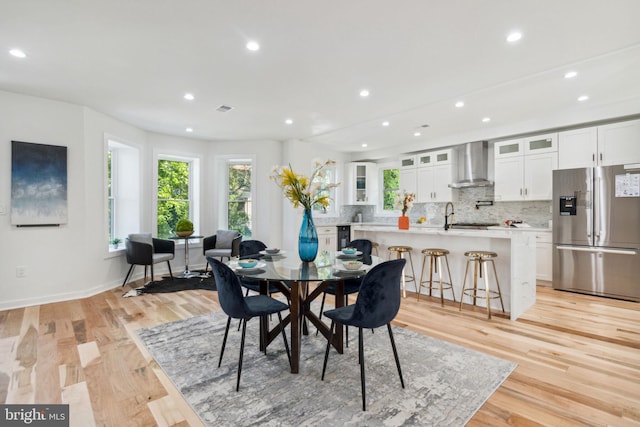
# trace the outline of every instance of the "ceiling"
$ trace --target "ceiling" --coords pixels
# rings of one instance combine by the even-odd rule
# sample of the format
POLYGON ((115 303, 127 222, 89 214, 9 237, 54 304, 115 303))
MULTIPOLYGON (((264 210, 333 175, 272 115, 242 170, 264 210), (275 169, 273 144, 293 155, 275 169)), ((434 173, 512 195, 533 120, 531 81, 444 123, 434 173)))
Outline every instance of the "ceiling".
POLYGON ((296 139, 331 145, 334 150, 370 154, 406 151, 456 139, 495 136, 515 127, 533 130, 561 121, 597 117, 600 111, 640 112, 640 0, 450 0, 404 0, 398 3, 385 0, 265 0, 261 1, 167 0, 0 0, 0 89, 84 105, 148 131, 214 141, 296 139), (510 45, 505 38, 513 30, 522 31, 522 39, 510 45), (7 54, 11 48, 21 48, 28 56, 21 60, 7 54), (249 40, 260 42, 261 50, 253 52, 244 47, 249 40), (562 77, 571 69, 579 73, 573 80, 562 77), (221 104, 235 107, 227 113, 216 111, 221 104), (364 87, 371 92, 365 99, 358 94, 364 87), (191 102, 182 98, 187 91, 196 97, 191 102), (466 103, 461 109, 453 106, 459 99, 466 103), (576 101, 583 94, 590 96, 587 102, 576 101))

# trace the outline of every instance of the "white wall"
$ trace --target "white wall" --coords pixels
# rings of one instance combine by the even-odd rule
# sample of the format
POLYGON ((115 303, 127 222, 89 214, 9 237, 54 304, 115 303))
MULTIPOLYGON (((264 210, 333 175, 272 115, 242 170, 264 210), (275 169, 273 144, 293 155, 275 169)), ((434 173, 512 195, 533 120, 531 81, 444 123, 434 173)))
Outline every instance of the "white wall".
MULTIPOLYGON (((142 179, 141 222, 143 231, 153 231, 153 167, 156 153, 174 153, 201 158, 201 179, 200 233, 213 234, 218 227, 216 200, 218 196, 217 157, 227 155, 245 155, 255 158, 256 212, 254 237, 274 245, 283 245, 282 194, 268 178, 272 167, 282 163, 282 143, 274 141, 222 142, 201 141, 146 132, 85 107, 34 97, 0 91, 0 211, 0 234, 2 241, 0 252, 0 310, 88 296, 104 290, 120 286, 128 268, 122 252, 116 255, 108 253, 105 212, 106 196, 104 186, 104 139, 106 134, 140 147, 142 179), (66 146, 68 150, 68 223, 59 227, 18 228, 10 224, 11 178, 11 140, 66 146), (26 266, 26 277, 16 278, 16 266, 26 266)), ((204 266, 201 247, 193 247, 190 253, 190 267, 204 266)), ((171 268, 178 273, 184 264, 182 248, 178 248, 171 268)), ((163 272, 165 266, 159 264, 157 274, 163 272)), ((137 271, 141 277, 142 268, 138 267, 137 271)))

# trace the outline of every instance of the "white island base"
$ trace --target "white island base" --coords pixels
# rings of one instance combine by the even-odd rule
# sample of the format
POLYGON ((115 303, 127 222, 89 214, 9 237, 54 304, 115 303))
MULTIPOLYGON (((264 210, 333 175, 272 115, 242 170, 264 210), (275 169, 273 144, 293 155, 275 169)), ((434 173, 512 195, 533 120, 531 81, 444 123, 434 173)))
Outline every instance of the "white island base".
MULTIPOLYGON (((417 286, 420 280, 423 258, 421 251, 426 248, 441 248, 450 250, 448 257, 455 296, 459 303, 467 259, 463 253, 472 250, 484 250, 496 252, 495 263, 505 309, 509 314, 511 320, 515 320, 536 302, 536 244, 535 233, 519 230, 495 227, 488 230, 447 230, 431 227, 413 227, 408 230, 399 230, 396 226, 365 225, 352 226, 353 239, 364 238, 379 243, 379 256, 385 258, 389 256, 387 248, 394 245, 407 245, 413 248, 412 254, 417 286)), ((499 300, 494 298, 491 302, 492 311, 497 314, 501 309, 499 300)), ((473 270, 470 264, 467 284, 473 283, 473 270)), ((492 269, 489 268, 490 287, 495 288, 492 269)), ((440 297, 439 287, 434 282, 433 296, 440 297)), ((477 299, 477 305, 486 307, 486 299, 477 299)), ((444 298, 451 300, 451 292, 445 288, 444 298)), ((406 283, 407 290, 411 291, 414 282, 406 283)), ((428 262, 425 268, 425 280, 428 279, 428 262)), ((467 296, 463 302, 472 304, 472 299, 467 296)), ((428 288, 422 287, 422 294, 428 293, 428 288)), ((478 286, 484 286, 484 282, 479 281, 478 286)), ((408 261, 406 268, 410 268, 408 261)))

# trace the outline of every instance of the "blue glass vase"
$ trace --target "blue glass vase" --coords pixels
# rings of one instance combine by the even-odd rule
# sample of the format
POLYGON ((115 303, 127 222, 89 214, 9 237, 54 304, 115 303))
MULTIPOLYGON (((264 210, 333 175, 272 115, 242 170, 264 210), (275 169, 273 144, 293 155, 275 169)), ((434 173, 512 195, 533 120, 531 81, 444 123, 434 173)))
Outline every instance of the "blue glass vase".
POLYGON ((310 262, 315 260, 318 252, 318 235, 313 221, 311 209, 305 209, 299 234, 298 251, 300 259, 304 262, 310 262))

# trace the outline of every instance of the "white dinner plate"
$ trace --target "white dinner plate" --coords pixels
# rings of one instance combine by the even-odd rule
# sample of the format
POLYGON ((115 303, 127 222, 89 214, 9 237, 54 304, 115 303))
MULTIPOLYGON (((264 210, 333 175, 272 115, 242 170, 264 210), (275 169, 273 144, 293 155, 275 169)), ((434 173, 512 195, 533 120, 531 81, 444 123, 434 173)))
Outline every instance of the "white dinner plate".
POLYGON ((350 259, 355 258, 362 255, 362 253, 361 251, 357 251, 353 254, 344 254, 343 252, 339 251, 337 257, 338 258, 346 259, 350 259))
POLYGON ((365 264, 363 264, 360 268, 356 270, 348 269, 342 264, 338 264, 334 266, 334 267, 337 272, 344 273, 353 273, 351 274, 361 273, 359 274, 366 272, 367 270, 370 266, 365 264))
POLYGON ((249 274, 254 273, 259 270, 267 266, 265 262, 258 262, 254 267, 250 267, 250 268, 246 267, 242 267, 238 265, 234 267, 234 271, 238 273, 245 273, 249 274))
POLYGON ((264 250, 260 251, 259 250, 259 254, 261 254, 267 256, 273 257, 274 256, 278 256, 282 255, 286 253, 286 251, 281 250, 277 253, 273 254, 274 253, 269 253, 264 250))

